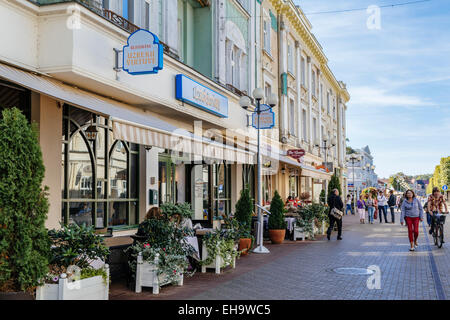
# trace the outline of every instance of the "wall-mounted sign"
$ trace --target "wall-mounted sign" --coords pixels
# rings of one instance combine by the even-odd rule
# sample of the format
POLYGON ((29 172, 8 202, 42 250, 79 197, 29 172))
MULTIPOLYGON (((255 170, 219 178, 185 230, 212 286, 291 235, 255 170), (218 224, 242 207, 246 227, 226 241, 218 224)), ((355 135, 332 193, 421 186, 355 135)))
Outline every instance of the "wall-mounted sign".
POLYGON ((123 47, 123 70, 133 75, 144 74, 154 74, 163 69, 163 46, 159 41, 158 37, 152 33, 141 28, 130 35, 127 41, 127 45, 123 47))
MULTIPOLYGON (((259 115, 259 129, 270 129, 274 127, 275 125, 275 114, 272 110, 270 106, 264 104, 264 105, 259 106, 261 111, 259 115)), ((252 115, 252 126, 253 128, 258 129, 258 114, 259 113, 255 112, 252 115)))
POLYGON ((306 153, 307 152, 303 149, 291 149, 287 151, 287 156, 291 157, 295 159, 300 163, 302 162, 302 158, 306 153))
POLYGON ((224 96, 191 79, 179 73, 176 77, 176 99, 197 107, 221 117, 226 118, 228 117, 228 99, 224 96))

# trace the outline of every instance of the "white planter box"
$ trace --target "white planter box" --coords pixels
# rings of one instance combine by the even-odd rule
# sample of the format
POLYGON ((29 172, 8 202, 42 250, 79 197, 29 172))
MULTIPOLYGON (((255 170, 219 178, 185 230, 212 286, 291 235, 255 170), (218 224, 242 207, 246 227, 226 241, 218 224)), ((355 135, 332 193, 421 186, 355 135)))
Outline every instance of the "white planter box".
MULTIPOLYGON (((224 259, 220 256, 220 249, 217 255, 211 264, 207 265, 202 265, 201 270, 202 273, 205 273, 207 268, 211 268, 215 269, 215 274, 220 274, 221 269, 222 269, 230 265, 230 264, 225 264, 225 263, 224 259)), ((205 244, 203 244, 202 249, 202 259, 203 261, 207 260, 208 256, 208 252, 207 248, 205 244)), ((234 270, 235 267, 235 256, 231 261, 231 265, 234 270)), ((236 245, 235 247, 236 251, 238 249, 238 245, 236 245)))
MULTIPOLYGON (((158 270, 157 266, 158 262, 158 255, 153 263, 144 261, 140 252, 137 259, 136 280, 135 293, 142 293, 142 287, 152 287, 153 294, 159 294, 160 287, 164 285, 171 284, 172 282, 166 280, 165 274, 158 275, 158 270)), ((176 277, 176 282, 178 286, 183 286, 183 276, 182 274, 176 277)))
POLYGON ((57 284, 46 284, 37 288, 36 291, 36 300, 109 300, 109 268, 107 264, 105 264, 106 271, 108 276, 105 284, 105 281, 102 276, 97 276, 76 281, 69 282, 66 275, 62 274, 57 284))
POLYGON ((294 227, 294 231, 293 240, 295 241, 300 238, 304 241, 306 236, 305 235, 304 229, 300 227, 296 226, 294 227))

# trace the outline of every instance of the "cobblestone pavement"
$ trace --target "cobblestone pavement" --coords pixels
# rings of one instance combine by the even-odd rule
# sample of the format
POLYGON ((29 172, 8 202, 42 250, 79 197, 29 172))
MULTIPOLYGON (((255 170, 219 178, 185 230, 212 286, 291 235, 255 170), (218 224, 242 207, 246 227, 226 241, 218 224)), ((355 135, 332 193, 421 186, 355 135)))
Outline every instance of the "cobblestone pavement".
MULTIPOLYGON (((406 227, 399 224, 399 214, 396 213, 397 224, 381 224, 377 221, 373 224, 360 224, 357 216, 344 216, 344 223, 343 241, 337 241, 335 231, 330 242, 322 237, 315 241, 301 242, 267 246, 272 253, 265 255, 252 254, 237 261, 236 270, 227 270, 223 275, 200 274, 188 279, 183 287, 164 287, 158 297, 153 296, 149 290, 137 295, 113 285, 111 295, 111 299, 192 299, 196 300, 219 299, 284 299, 376 299, 394 300, 402 299, 436 300, 450 298, 450 242, 439 249, 434 245, 432 237, 424 234, 424 227, 420 225, 419 248, 414 252, 408 252, 409 246, 406 227), (367 268, 371 266, 378 267, 381 275, 380 289, 369 289, 367 285, 369 275, 346 275, 334 273, 333 269, 344 267, 367 268)), ((445 234, 450 236, 450 230, 447 223, 445 234)))

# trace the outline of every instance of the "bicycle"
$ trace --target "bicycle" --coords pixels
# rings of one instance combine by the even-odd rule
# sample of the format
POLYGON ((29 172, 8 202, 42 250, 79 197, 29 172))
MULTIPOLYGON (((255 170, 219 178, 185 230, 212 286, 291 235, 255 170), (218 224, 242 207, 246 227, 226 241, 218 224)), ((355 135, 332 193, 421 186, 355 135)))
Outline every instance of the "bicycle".
POLYGON ((444 230, 443 225, 444 227, 446 216, 442 214, 437 213, 439 214, 434 214, 432 217, 434 220, 432 235, 434 239, 434 243, 439 247, 437 248, 441 248, 444 242, 444 230))

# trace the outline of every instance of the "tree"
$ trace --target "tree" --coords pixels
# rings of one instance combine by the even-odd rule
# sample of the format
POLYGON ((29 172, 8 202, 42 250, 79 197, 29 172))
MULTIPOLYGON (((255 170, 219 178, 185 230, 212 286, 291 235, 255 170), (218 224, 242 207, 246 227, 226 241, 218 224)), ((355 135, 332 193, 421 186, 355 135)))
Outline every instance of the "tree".
POLYGON ((326 204, 327 200, 326 197, 326 193, 324 189, 323 188, 320 194, 319 199, 321 204, 326 204))
POLYGON ((276 230, 285 229, 286 227, 286 222, 284 219, 285 217, 284 212, 285 214, 284 204, 282 199, 277 191, 275 191, 274 196, 272 199, 270 207, 270 213, 268 223, 268 228, 271 230, 276 230))
POLYGON ((50 242, 45 225, 48 210, 47 189, 41 187, 45 170, 36 130, 28 122, 26 118, 17 108, 3 110, 3 117, 0 121, 0 270, 0 291, 30 291, 40 284, 40 280, 48 273, 48 262, 50 247, 50 242))
POLYGON ((251 226, 253 207, 253 200, 250 195, 250 191, 248 187, 246 187, 242 190, 241 191, 240 198, 237 202, 235 207, 236 209, 235 217, 237 221, 238 221, 243 225, 244 225, 247 230, 251 230, 251 226))
POLYGON ((328 196, 329 198, 334 189, 338 189, 340 195, 342 194, 341 192, 341 188, 339 179, 336 174, 333 174, 330 181, 328 185, 328 196))

